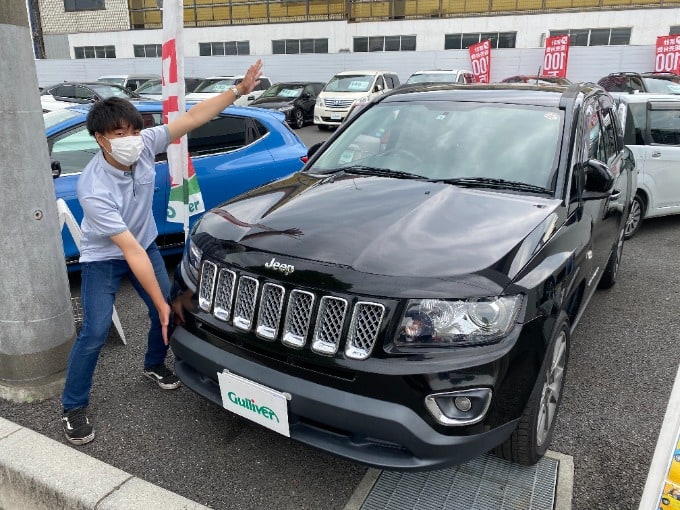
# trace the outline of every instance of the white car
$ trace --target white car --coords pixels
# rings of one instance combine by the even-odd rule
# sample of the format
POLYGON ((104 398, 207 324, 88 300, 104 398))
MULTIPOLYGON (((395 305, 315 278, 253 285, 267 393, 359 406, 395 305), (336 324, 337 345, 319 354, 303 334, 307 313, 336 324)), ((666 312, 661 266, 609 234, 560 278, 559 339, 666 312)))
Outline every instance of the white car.
POLYGON ((618 110, 624 132, 624 142, 635 156, 637 179, 637 188, 633 201, 624 236, 629 239, 637 232, 644 218, 676 214, 680 214, 680 96, 663 94, 643 94, 611 93, 618 105, 618 110))
POLYGON ((405 84, 424 83, 459 83, 461 84, 474 83, 474 76, 473 71, 456 69, 435 69, 431 70, 425 70, 417 71, 410 75, 405 84))
POLYGON ((69 101, 66 98, 58 99, 53 96, 49 95, 41 95, 40 97, 42 108, 43 113, 49 112, 62 109, 80 104, 80 103, 69 101))
MULTIPOLYGON (((228 90, 231 86, 239 84, 245 76, 238 75, 236 76, 215 76, 204 79, 196 88, 192 93, 186 95, 186 101, 200 101, 217 95, 228 90)), ((271 80, 267 77, 261 75, 258 86, 249 94, 242 96, 233 103, 238 106, 246 106, 255 99, 271 86, 271 80)))

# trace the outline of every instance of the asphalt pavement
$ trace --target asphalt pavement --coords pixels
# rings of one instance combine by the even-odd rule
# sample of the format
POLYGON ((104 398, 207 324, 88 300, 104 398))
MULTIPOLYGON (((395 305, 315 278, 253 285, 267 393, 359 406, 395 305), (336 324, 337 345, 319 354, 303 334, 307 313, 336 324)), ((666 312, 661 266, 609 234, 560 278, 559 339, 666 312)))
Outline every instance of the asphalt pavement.
MULTIPOLYGON (((227 509, 327 510, 344 508, 368 468, 312 449, 230 414, 184 388, 164 392, 141 374, 147 327, 144 307, 129 283, 123 284, 116 305, 128 341, 124 346, 113 329, 100 357, 91 397, 90 414, 98 435, 91 444, 75 448, 141 479, 218 510, 227 509)), ((680 216, 646 220, 637 236, 626 243, 618 281, 612 290, 596 292, 573 337, 564 396, 551 449, 574 458, 574 483, 573 506, 574 510, 637 509, 680 356, 680 254, 680 216)), ((40 402, 17 404, 0 399, 0 416, 67 445, 61 427, 59 401, 57 397, 40 402)), ((309 126, 299 132, 307 145, 330 136, 309 126)), ((79 295, 79 274, 70 275, 72 295, 79 295)), ((179 259, 171 257, 167 265, 171 272, 179 259)))

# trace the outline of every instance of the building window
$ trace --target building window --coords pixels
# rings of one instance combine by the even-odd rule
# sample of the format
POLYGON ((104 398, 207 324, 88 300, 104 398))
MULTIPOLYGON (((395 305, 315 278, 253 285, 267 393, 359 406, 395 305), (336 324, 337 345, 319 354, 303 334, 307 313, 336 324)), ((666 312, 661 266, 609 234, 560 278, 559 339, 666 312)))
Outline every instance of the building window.
POLYGON ((288 39, 284 40, 272 40, 272 50, 273 54, 289 54, 312 53, 328 53, 328 39, 288 39))
POLYGON ((589 46, 612 45, 628 45, 630 42, 631 28, 600 28, 596 29, 578 29, 556 30, 550 30, 550 36, 570 35, 570 46, 589 46))
POLYGON ((144 45, 133 45, 135 57, 162 57, 162 44, 146 44, 144 45))
POLYGON ((676 25, 678 26, 671 26, 669 31, 669 35, 680 35, 680 25, 676 25))
POLYGON ((240 55, 250 55, 249 41, 227 41, 223 42, 215 42, 199 43, 199 55, 204 56, 240 55))
POLYGON ((101 58, 116 58, 115 46, 112 45, 108 46, 92 46, 74 47, 75 59, 101 58))
POLYGON ((416 51, 416 35, 397 35, 395 36, 381 36, 359 37, 354 37, 354 52, 373 52, 396 51, 416 51))
POLYGON ((516 32, 493 32, 491 33, 469 33, 445 34, 444 49, 465 49, 484 40, 490 40, 492 48, 515 48, 516 44, 516 32))
POLYGON ((105 9, 105 0, 64 0, 64 10, 67 12, 83 11, 96 10, 101 10, 105 9))

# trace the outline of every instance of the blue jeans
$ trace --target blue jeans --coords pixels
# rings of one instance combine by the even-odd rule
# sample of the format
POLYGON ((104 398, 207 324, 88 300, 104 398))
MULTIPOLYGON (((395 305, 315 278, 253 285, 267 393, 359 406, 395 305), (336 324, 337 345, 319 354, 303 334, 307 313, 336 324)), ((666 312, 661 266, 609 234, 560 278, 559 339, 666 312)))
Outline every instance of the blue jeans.
MULTIPOLYGON (((132 272, 126 260, 109 260, 104 261, 81 263, 81 296, 83 312, 82 328, 71 350, 67 367, 66 381, 62 397, 62 404, 64 411, 87 406, 95 369, 101 349, 106 341, 111 324, 115 297, 124 276, 129 277, 133 286, 146 305, 151 323, 149 332, 147 349, 144 360, 145 369, 164 362, 168 348, 164 343, 158 313, 151 299, 132 272)), ((146 250, 150 259, 163 295, 168 299, 170 295, 171 285, 165 264, 155 243, 146 250)))

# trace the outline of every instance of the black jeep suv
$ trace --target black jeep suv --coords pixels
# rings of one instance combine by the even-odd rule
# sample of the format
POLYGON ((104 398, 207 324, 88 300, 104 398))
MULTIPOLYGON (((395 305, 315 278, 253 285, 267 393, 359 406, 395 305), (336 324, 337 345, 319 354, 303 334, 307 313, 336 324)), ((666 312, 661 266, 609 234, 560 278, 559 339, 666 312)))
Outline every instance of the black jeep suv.
POLYGON ((175 329, 171 341, 177 373, 186 386, 222 407, 304 443, 359 462, 389 469, 432 469, 463 462, 490 450, 514 462, 533 465, 547 450, 561 398, 572 333, 596 288, 614 285, 622 253, 624 227, 631 201, 633 161, 623 144, 611 97, 599 87, 587 85, 518 87, 507 85, 439 85, 399 89, 365 106, 316 151, 302 171, 249 192, 206 213, 192 231, 180 269, 176 273, 177 283, 187 289, 182 296, 185 324, 175 329))

